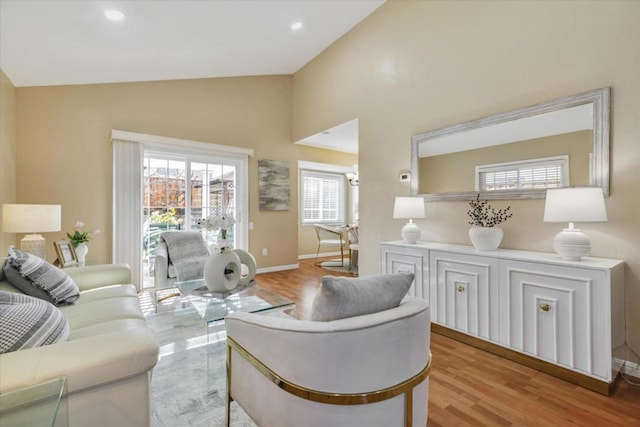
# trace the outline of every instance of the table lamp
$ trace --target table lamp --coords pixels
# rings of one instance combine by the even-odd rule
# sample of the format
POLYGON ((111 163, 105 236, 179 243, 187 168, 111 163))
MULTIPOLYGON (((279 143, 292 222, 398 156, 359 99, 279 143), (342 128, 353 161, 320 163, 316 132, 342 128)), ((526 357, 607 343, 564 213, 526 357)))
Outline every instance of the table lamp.
POLYGON ((591 242, 588 236, 574 227, 574 222, 607 222, 607 216, 602 189, 598 187, 578 187, 574 188, 547 189, 544 216, 544 222, 568 222, 569 226, 555 236, 553 240, 553 249, 565 260, 578 261, 584 256, 589 255, 591 248, 591 242))
POLYGON ((21 241, 21 250, 25 251, 44 259, 46 254, 46 240, 37 232, 55 232, 61 230, 61 205, 12 204, 3 204, 2 211, 2 231, 13 233, 32 233, 25 236, 21 241))
POLYGON ((394 219, 409 219, 409 221, 402 229, 401 233, 404 241, 410 244, 415 244, 421 235, 421 231, 418 225, 413 222, 413 219, 421 219, 425 218, 425 214, 424 199, 421 197, 396 197, 395 200, 393 216, 394 219))

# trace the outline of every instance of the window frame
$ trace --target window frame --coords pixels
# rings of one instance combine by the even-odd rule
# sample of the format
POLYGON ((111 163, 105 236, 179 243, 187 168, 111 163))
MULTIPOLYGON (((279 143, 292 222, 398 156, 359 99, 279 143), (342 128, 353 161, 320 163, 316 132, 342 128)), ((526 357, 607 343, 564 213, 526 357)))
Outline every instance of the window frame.
POLYGON ((325 170, 300 169, 299 174, 299 185, 300 189, 299 206, 299 221, 302 226, 313 226, 314 224, 335 225, 345 223, 347 215, 347 209, 346 202, 347 196, 346 179, 344 173, 335 171, 325 170), (323 178, 327 178, 334 181, 338 184, 337 192, 338 196, 337 210, 338 218, 334 220, 315 219, 305 220, 305 201, 306 197, 305 190, 305 177, 323 178))
POLYGON ((558 164, 561 166, 560 177, 560 185, 557 187, 544 186, 539 188, 558 188, 570 186, 570 176, 569 172, 570 166, 568 155, 560 155, 558 156, 546 157, 505 162, 481 165, 475 166, 475 191, 481 191, 492 192, 507 191, 514 190, 511 188, 498 189, 494 190, 485 188, 481 188, 482 181, 481 176, 482 173, 492 173, 513 170, 518 170, 517 189, 539 189, 531 187, 531 188, 522 187, 522 182, 520 178, 520 172, 522 169, 539 167, 547 167, 554 164, 558 164))

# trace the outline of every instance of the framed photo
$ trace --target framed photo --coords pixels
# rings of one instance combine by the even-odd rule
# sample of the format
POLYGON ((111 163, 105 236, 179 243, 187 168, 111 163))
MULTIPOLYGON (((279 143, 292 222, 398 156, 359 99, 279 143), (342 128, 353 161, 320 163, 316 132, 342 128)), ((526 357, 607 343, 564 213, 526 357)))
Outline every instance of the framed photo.
POLYGON ((63 240, 58 241, 54 241, 54 245, 58 259, 58 265, 63 268, 65 267, 74 266, 78 264, 78 259, 74 249, 72 245, 69 241, 63 240))

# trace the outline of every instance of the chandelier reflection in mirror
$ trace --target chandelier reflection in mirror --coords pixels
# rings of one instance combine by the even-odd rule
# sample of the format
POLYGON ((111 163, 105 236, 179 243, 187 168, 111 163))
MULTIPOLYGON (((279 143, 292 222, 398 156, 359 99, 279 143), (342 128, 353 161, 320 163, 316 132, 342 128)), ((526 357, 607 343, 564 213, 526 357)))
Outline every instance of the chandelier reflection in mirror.
POLYGON ((353 165, 353 167, 355 171, 355 173, 347 173, 345 174, 350 185, 353 186, 358 186, 359 182, 358 167, 358 165, 353 165))

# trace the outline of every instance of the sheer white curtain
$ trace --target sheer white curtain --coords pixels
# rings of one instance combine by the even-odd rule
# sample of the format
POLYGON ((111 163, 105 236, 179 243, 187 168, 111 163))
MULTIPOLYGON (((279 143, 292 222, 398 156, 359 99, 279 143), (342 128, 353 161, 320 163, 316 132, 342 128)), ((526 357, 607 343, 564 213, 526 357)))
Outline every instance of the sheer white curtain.
POLYGON ((142 242, 140 238, 142 234, 142 168, 143 148, 140 142, 121 139, 114 132, 112 136, 113 146, 113 224, 112 259, 114 263, 125 263, 130 265, 132 269, 132 280, 135 287, 140 290, 142 286, 141 276, 142 272, 142 242))

